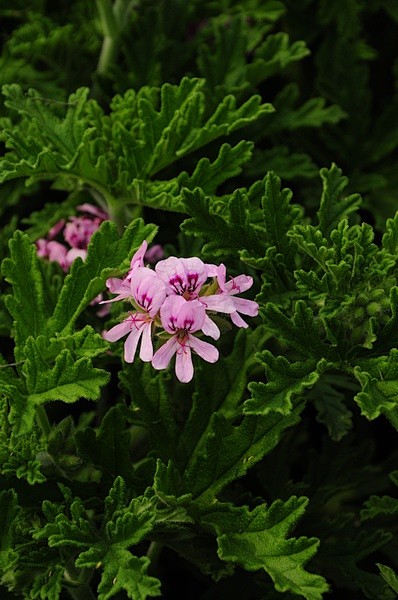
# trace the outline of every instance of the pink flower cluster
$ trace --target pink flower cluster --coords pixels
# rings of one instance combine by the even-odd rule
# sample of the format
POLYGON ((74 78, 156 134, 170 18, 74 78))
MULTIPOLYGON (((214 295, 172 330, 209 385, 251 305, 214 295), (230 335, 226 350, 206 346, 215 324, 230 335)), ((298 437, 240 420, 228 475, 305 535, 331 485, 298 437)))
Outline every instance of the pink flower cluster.
POLYGON ((249 289, 253 282, 252 277, 240 275, 227 281, 225 265, 206 264, 196 257, 184 258, 170 257, 157 263, 154 270, 144 265, 144 257, 147 247, 145 240, 131 260, 129 272, 124 279, 112 278, 107 280, 106 284, 110 292, 116 295, 113 299, 102 302, 129 301, 132 307, 127 317, 120 323, 103 333, 103 337, 110 342, 116 341, 127 335, 124 345, 124 360, 129 363, 133 363, 140 340, 139 358, 146 362, 152 362, 154 369, 165 369, 176 354, 175 371, 178 379, 184 383, 189 382, 193 376, 192 351, 208 362, 213 363, 219 359, 218 350, 211 344, 198 337, 201 333, 216 340, 220 337, 220 329, 212 318, 217 312, 229 315, 232 322, 239 327, 249 327, 239 313, 253 317, 258 314, 258 304, 251 300, 236 297, 236 295, 249 289), (152 339, 156 329, 161 329, 160 338, 168 337, 166 341, 154 352, 152 339))
POLYGON ((78 256, 85 260, 87 253, 87 247, 92 235, 99 227, 103 221, 109 218, 106 212, 88 203, 84 203, 76 208, 85 214, 81 216, 71 216, 68 221, 62 219, 51 228, 46 237, 38 239, 36 243, 38 255, 53 262, 58 262, 64 271, 68 271, 71 264, 78 256), (62 235, 65 243, 57 241, 55 237, 62 235))

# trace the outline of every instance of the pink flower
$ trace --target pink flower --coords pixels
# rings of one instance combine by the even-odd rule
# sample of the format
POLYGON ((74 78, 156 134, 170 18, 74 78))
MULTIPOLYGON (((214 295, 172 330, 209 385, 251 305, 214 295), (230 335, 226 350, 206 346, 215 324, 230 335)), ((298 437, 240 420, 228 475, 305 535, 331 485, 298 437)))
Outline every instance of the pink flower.
POLYGON ((81 217, 70 217, 70 220, 66 224, 63 233, 65 241, 73 248, 86 249, 94 232, 97 231, 102 222, 103 221, 97 218, 81 217))
POLYGON ((219 356, 218 350, 210 344, 197 338, 192 334, 203 329, 205 318, 205 309, 202 303, 197 299, 189 300, 177 295, 171 295, 165 299, 160 310, 161 321, 164 329, 173 336, 154 353, 152 360, 152 364, 155 369, 163 369, 167 367, 172 357, 176 354, 175 372, 178 379, 183 383, 187 383, 192 379, 194 371, 192 361, 191 350, 195 351, 202 358, 208 362, 213 363, 217 361, 219 356))
POLYGON ((47 237, 48 240, 53 240, 60 233, 63 228, 65 224, 65 219, 62 219, 56 223, 48 232, 47 237))
POLYGON ((148 262, 146 263, 151 263, 153 264, 163 259, 164 255, 163 247, 159 244, 156 244, 152 246, 146 251, 144 259, 148 262))
POLYGON ((68 267, 66 258, 68 250, 66 246, 54 240, 48 241, 41 238, 36 243, 38 256, 45 258, 52 262, 58 262, 62 269, 66 271, 68 267))
POLYGON ((101 304, 123 300, 129 298, 131 295, 131 281, 133 273, 136 269, 145 267, 143 260, 147 247, 147 243, 144 239, 144 241, 132 257, 130 264, 130 269, 127 275, 124 279, 116 278, 111 278, 106 281, 106 285, 111 293, 118 295, 115 298, 101 302, 101 304))
POLYGON ((129 294, 137 307, 136 311, 131 312, 129 316, 121 323, 115 326, 103 334, 104 339, 111 342, 115 341, 127 335, 124 347, 124 355, 125 361, 129 363, 133 362, 139 340, 142 338, 139 357, 145 362, 149 362, 153 358, 152 333, 152 324, 166 296, 165 284, 158 278, 155 272, 144 267, 138 267, 132 275, 130 285, 131 290, 129 294))
POLYGON ((81 205, 77 206, 77 209, 83 212, 85 212, 94 216, 98 218, 102 221, 108 220, 109 219, 109 215, 103 210, 89 203, 84 203, 81 205))
POLYGON ((86 259, 87 255, 87 249, 71 248, 67 253, 65 259, 66 270, 68 270, 71 265, 77 257, 80 257, 83 261, 86 259))
MULTIPOLYGON (((234 311, 234 306, 227 294, 223 294, 199 295, 202 287, 207 278, 217 274, 217 269, 216 265, 204 264, 198 257, 186 258, 168 257, 170 258, 158 262, 155 269, 159 276, 165 283, 167 287, 167 295, 179 295, 188 300, 198 299, 204 306, 207 310, 225 313, 230 313, 234 311)), ((220 330, 207 314, 205 314, 202 330, 205 335, 209 335, 214 339, 218 339, 220 335, 220 330)))
POLYGON ((226 268, 222 263, 218 268, 218 272, 217 279, 220 290, 219 291, 220 294, 228 294, 234 305, 234 310, 230 315, 232 322, 237 326, 247 328, 248 324, 240 317, 239 313, 253 317, 258 315, 259 305, 254 301, 242 298, 235 298, 234 296, 245 291, 251 287, 253 283, 252 277, 243 274, 231 279, 230 281, 226 282, 226 268))
POLYGON ((198 258, 194 257, 190 258, 178 258, 173 256, 161 261, 156 264, 155 269, 159 277, 165 282, 167 289, 167 295, 181 295, 187 300, 191 300, 197 298, 200 290, 203 284, 206 280, 208 276, 204 263, 198 258))

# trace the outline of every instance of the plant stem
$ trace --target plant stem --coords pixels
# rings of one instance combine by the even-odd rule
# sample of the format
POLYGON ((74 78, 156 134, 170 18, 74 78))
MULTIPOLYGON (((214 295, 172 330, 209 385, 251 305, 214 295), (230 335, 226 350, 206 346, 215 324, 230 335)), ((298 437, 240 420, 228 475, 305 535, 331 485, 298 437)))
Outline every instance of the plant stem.
POLYGON ((163 545, 161 543, 152 541, 150 544, 146 555, 150 560, 151 562, 148 572, 153 574, 156 572, 157 564, 163 545))
POLYGON ((142 212, 142 207, 138 205, 131 205, 127 206, 122 200, 115 200, 108 201, 108 210, 110 218, 117 226, 119 233, 122 234, 125 228, 132 220, 141 216, 142 212))
POLYGON ((84 584, 77 587, 73 587, 65 586, 68 592, 73 600, 96 600, 96 598, 88 584, 84 584))
POLYGON ((36 410, 36 417, 38 422, 42 429, 42 430, 46 437, 48 437, 51 431, 51 425, 46 413, 45 409, 43 406, 39 405, 36 410))
POLYGON ((111 65, 114 61, 116 57, 119 45, 119 40, 120 34, 125 24, 128 15, 133 6, 133 2, 129 0, 116 0, 113 6, 111 0, 96 0, 97 8, 104 34, 104 38, 97 67, 97 74, 101 75, 105 75, 111 65))

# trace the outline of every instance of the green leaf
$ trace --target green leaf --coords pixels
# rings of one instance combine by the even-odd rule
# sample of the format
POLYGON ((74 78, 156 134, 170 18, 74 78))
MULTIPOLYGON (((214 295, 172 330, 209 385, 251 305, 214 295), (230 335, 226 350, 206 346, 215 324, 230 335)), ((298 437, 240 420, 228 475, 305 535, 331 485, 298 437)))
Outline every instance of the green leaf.
MULTIPOLYGON (((43 512, 52 519, 43 527, 33 533, 34 540, 47 540, 50 547, 55 548, 69 546, 76 548, 88 548, 96 542, 98 536, 96 530, 89 520, 87 514, 84 504, 80 498, 71 498, 69 508, 64 510, 69 512, 70 516, 58 510, 54 511, 49 510, 48 501, 47 504, 47 510, 43 503, 43 512)), ((70 494, 70 490, 67 490, 67 494, 70 494)))
POLYGON ((315 385, 310 396, 318 413, 316 418, 318 422, 323 424, 328 428, 328 432, 331 438, 335 441, 340 441, 349 431, 352 427, 352 412, 349 410, 344 401, 345 396, 343 392, 353 387, 346 377, 333 373, 329 376, 330 382, 326 379, 321 378, 315 385), (335 384, 341 386, 341 392, 335 389, 335 384))
POLYGON ((292 319, 290 319, 278 308, 272 303, 268 303, 263 311, 266 322, 267 328, 271 330, 277 338, 284 340, 288 347, 294 349, 301 354, 309 358, 314 358, 318 360, 322 358, 333 361, 334 355, 332 347, 325 344, 320 336, 321 332, 320 326, 315 320, 312 310, 303 300, 297 300, 294 312, 292 319))
POLYGON ((183 146, 175 153, 179 157, 189 153, 223 135, 227 135, 255 121, 264 115, 274 112, 273 106, 269 103, 261 104, 261 97, 257 95, 252 96, 245 102, 241 106, 237 107, 236 98, 230 94, 225 96, 214 112, 200 129, 194 129, 188 137, 183 146))
MULTIPOLYGON (((322 562, 324 566, 324 572, 330 580, 338 582, 339 587, 362 592, 363 596, 370 598, 385 598, 385 600, 392 600, 391 594, 385 595, 386 587, 381 577, 364 569, 370 556, 391 541, 392 535, 382 530, 373 531, 365 530, 350 530, 351 535, 344 534, 335 539, 332 534, 322 549, 322 562)), ((336 532, 333 527, 330 533, 336 532)))
POLYGON ((301 60, 307 56, 310 52, 304 41, 298 40, 290 43, 289 34, 282 32, 268 35, 262 44, 255 50, 252 62, 247 65, 248 80, 254 85, 276 74, 280 74, 283 69, 287 68, 290 64, 301 60))
POLYGON ((381 497, 377 496, 371 496, 368 501, 364 502, 364 507, 361 511, 361 519, 363 520, 372 519, 378 517, 395 517, 398 513, 398 499, 390 496, 385 495, 381 497))
MULTIPOLYGON (((364 503, 364 507, 361 511, 360 515, 362 520, 372 519, 380 517, 394 517, 398 512, 398 498, 394 498, 386 495, 381 497, 373 495, 364 503)), ((398 488, 398 471, 390 473, 390 478, 398 488)))
POLYGON ((175 453, 176 439, 178 435, 178 429, 172 409, 163 373, 155 374, 151 365, 137 362, 125 365, 119 376, 123 387, 131 398, 131 407, 134 411, 134 416, 140 424, 148 430, 153 454, 166 464, 170 458, 176 463, 175 453))
POLYGON ((347 116, 340 106, 336 105, 332 105, 326 106, 326 100, 321 97, 317 97, 311 98, 298 107, 296 105, 300 95, 300 91, 297 83, 288 83, 274 100, 274 104, 276 111, 272 121, 268 127, 268 131, 272 132, 281 131, 294 131, 306 127, 319 127, 327 123, 334 124, 347 116))
POLYGON ((259 415, 266 415, 272 412, 277 412, 283 415, 288 415, 293 408, 292 399, 298 396, 305 396, 306 390, 312 388, 318 380, 322 372, 329 366, 325 359, 321 359, 318 363, 311 359, 304 362, 289 363, 287 359, 282 356, 274 357, 270 351, 266 350, 256 355, 257 360, 265 366, 268 383, 258 382, 251 382, 248 387, 253 396, 245 401, 243 409, 244 414, 259 415))
POLYGON ((328 585, 322 576, 309 573, 304 568, 305 563, 313 557, 319 544, 319 539, 303 537, 286 539, 290 531, 304 512, 308 501, 306 497, 298 498, 294 496, 287 501, 277 500, 269 508, 264 505, 258 506, 250 512, 246 507, 218 510, 205 516, 203 520, 217 530, 220 557, 224 560, 231 561, 250 571, 265 570, 273 580, 276 589, 280 592, 291 592, 310 600, 321 600, 324 593, 328 591, 328 585))
POLYGON ((14 548, 14 533, 17 526, 17 522, 21 514, 21 509, 18 505, 18 497, 14 490, 0 492, 0 511, 1 517, 0 524, 0 538, 1 542, 0 549, 0 572, 5 573, 17 559, 18 555, 14 548))
POLYGON ((15 339, 17 346, 16 355, 18 361, 22 356, 22 346, 29 336, 38 336, 46 331, 47 317, 45 306, 43 284, 35 246, 31 244, 28 237, 20 231, 16 231, 13 237, 9 242, 11 257, 4 260, 2 266, 2 271, 6 279, 13 287, 13 295, 6 296, 6 306, 14 319, 15 339))
POLYGON ((246 416, 240 425, 234 426, 216 412, 213 416, 210 427, 205 439, 205 447, 196 453, 183 475, 184 490, 191 492, 194 497, 203 501, 212 501, 219 492, 230 482, 244 475, 254 464, 260 460, 274 448, 287 428, 299 422, 299 415, 304 406, 303 401, 288 415, 283 417, 278 414, 272 414, 265 416, 246 416))
POLYGON ((389 567, 380 563, 376 563, 376 564, 380 571, 380 573, 383 578, 386 582, 393 590, 397 595, 398 593, 398 575, 389 567))
POLYGON ((291 242, 286 237, 287 233, 296 222, 301 220, 303 213, 302 208, 296 205, 290 204, 292 194, 291 190, 287 189, 280 190, 281 182, 279 177, 273 173, 268 173, 265 179, 265 191, 262 200, 262 206, 263 210, 265 227, 269 245, 276 247, 277 251, 288 257, 288 248, 291 242))
POLYGON ((87 427, 83 430, 77 431, 75 437, 78 453, 84 458, 85 462, 90 463, 102 471, 102 480, 108 480, 110 477, 112 481, 119 475, 123 477, 125 481, 130 483, 134 482, 134 471, 132 465, 132 459, 129 449, 131 438, 130 432, 126 427, 126 408, 120 404, 110 408, 104 416, 99 428, 96 432, 92 427, 87 427))
POLYGON ((396 409, 398 400, 398 349, 392 349, 388 357, 371 358, 360 361, 354 369, 354 375, 362 385, 362 391, 357 394, 355 399, 361 409, 362 414, 370 420, 374 419, 383 414, 387 416, 396 409))
POLYGON ((203 158, 199 160, 192 175, 188 176, 185 172, 181 173, 178 177, 178 183, 181 188, 186 188, 193 190, 198 187, 202 190, 205 195, 210 195, 214 194, 219 185, 223 183, 227 180, 240 174, 241 173, 243 164, 250 160, 252 153, 253 143, 242 140, 234 146, 224 143, 220 148, 217 158, 211 163, 208 158, 203 158))
POLYGON ((46 478, 42 471, 42 464, 39 458, 42 457, 47 450, 47 445, 43 437, 42 432, 38 427, 34 427, 29 433, 29 436, 17 435, 18 429, 16 428, 10 431, 4 430, 4 439, 0 436, 0 470, 3 475, 14 475, 19 479, 24 479, 31 485, 45 482, 46 478))
POLYGON ((291 152, 288 146, 282 145, 275 145, 271 148, 264 150, 256 148, 252 159, 245 169, 245 173, 253 177, 263 176, 264 171, 277 173, 283 181, 299 179, 311 179, 318 176, 318 167, 310 156, 305 153, 301 153, 291 152))
POLYGON ((323 190, 320 203, 320 207, 317 213, 319 222, 319 227, 323 235, 328 238, 331 232, 338 224, 342 219, 358 209, 362 201, 360 194, 354 194, 344 197, 343 192, 348 184, 348 179, 342 175, 342 171, 333 163, 330 169, 322 168, 320 172, 323 184, 323 190))
POLYGON ((26 378, 26 384, 29 395, 28 403, 41 404, 48 401, 59 400, 70 403, 82 398, 93 400, 97 399, 100 393, 100 388, 108 382, 110 375, 104 371, 93 367, 90 360, 84 357, 74 361, 70 352, 66 349, 61 351, 55 360, 54 366, 50 367, 43 358, 35 340, 29 338, 26 345, 28 357, 23 367, 23 371, 26 378))
POLYGON ((201 189, 197 188, 193 191, 184 189, 182 193, 185 210, 192 218, 185 220, 180 229, 185 233, 213 240, 203 246, 202 254, 220 257, 233 253, 237 254, 238 250, 246 248, 251 253, 255 255, 262 254, 264 249, 264 245, 250 221, 250 205, 246 196, 240 189, 236 190, 228 201, 227 209, 228 213, 226 218, 221 217, 212 208, 210 198, 206 198, 201 189))
POLYGON ((221 20, 210 22, 209 32, 212 36, 211 42, 201 44, 198 49, 198 54, 197 63, 201 74, 206 80, 212 89, 222 85, 230 89, 236 87, 241 87, 245 82, 247 68, 246 61, 246 54, 248 42, 248 27, 246 22, 242 15, 235 15, 227 22, 221 20))
POLYGON ((145 225, 141 219, 136 219, 126 227, 122 237, 118 235, 116 225, 110 221, 104 221, 100 227, 93 235, 89 244, 87 257, 84 263, 78 258, 73 263, 62 288, 50 324, 51 329, 55 332, 62 332, 63 335, 71 333, 73 325, 81 312, 98 294, 104 290, 106 279, 123 269, 127 272, 129 265, 129 260, 134 252, 145 239, 151 240, 155 233, 155 225, 145 225))
MULTIPOLYGON (((129 598, 136 599, 144 599, 148 596, 159 595, 160 581, 145 574, 150 563, 148 557, 137 558, 129 552, 128 548, 141 542, 154 527, 156 514, 152 500, 141 496, 134 499, 126 506, 127 492, 123 478, 119 476, 116 479, 105 500, 105 513, 101 531, 101 536, 87 545, 88 550, 81 551, 75 562, 76 566, 80 568, 103 568, 101 579, 98 589, 100 600, 107 600, 122 590, 126 591, 129 598)), ((56 518, 65 528, 65 519, 56 518)), ((56 539, 61 541, 62 530, 56 539)), ((78 538, 73 545, 80 545, 78 538)), ((48 542, 54 545, 54 537, 48 542)), ((68 526, 74 528, 74 524, 68 526)))
POLYGON ((36 407, 50 401, 59 400, 69 403, 75 402, 82 398, 95 400, 99 397, 101 389, 109 380, 110 376, 107 372, 93 367, 90 359, 85 357, 75 360, 68 349, 64 349, 57 355, 53 367, 44 359, 41 353, 42 345, 30 337, 26 344, 26 352, 28 357, 23 365, 22 370, 26 378, 26 384, 27 394, 22 393, 16 386, 6 386, 10 400, 10 421, 14 426, 14 431, 20 435, 25 434, 32 428, 35 415, 36 407))
MULTIPOLYGON (((102 563, 104 567, 98 587, 98 600, 109 600, 124 590, 130 600, 145 600, 149 597, 157 597, 161 595, 160 588, 160 580, 147 574, 147 571, 150 565, 150 560, 146 556, 138 558, 126 550, 115 547, 110 550, 106 556, 106 560, 102 563)), ((94 550, 84 553, 85 557, 84 560, 77 560, 80 566, 96 568, 101 560, 97 560, 100 555, 94 550)))
POLYGON ((398 248, 398 210, 392 218, 387 219, 386 224, 386 230, 383 236, 382 241, 382 245, 385 250, 394 256, 396 256, 398 248))
POLYGON ((256 363, 254 352, 261 344, 266 336, 261 326, 252 331, 248 329, 241 329, 235 338, 233 351, 226 357, 221 356, 216 364, 199 363, 195 370, 195 391, 192 398, 192 407, 182 429, 178 442, 177 452, 178 466, 181 470, 187 469, 190 463, 205 444, 211 427, 212 415, 216 412, 226 418, 233 418, 241 409, 241 400, 245 393, 250 370, 255 367, 256 363))
POLYGON ((32 600, 43 600, 44 598, 47 600, 59 600, 61 592, 63 587, 65 567, 62 563, 61 565, 53 565, 46 570, 43 574, 37 574, 30 592, 29 598, 32 600))

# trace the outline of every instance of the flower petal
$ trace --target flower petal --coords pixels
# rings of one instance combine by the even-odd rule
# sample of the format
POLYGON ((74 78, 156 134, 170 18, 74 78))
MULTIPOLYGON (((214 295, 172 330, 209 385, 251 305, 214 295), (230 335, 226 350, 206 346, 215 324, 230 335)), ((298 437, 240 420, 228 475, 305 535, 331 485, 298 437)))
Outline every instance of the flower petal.
POLYGON ((152 366, 156 369, 165 369, 168 365, 172 357, 175 353, 179 344, 175 336, 174 336, 167 341, 157 350, 153 356, 152 361, 152 366))
POLYGON ((194 332, 200 330, 203 326, 206 317, 204 305, 198 299, 190 300, 184 300, 184 303, 180 305, 179 309, 177 312, 174 307, 174 313, 176 317, 176 325, 179 329, 183 329, 190 332, 194 332))
POLYGON ((140 357, 142 361, 147 362, 151 362, 153 355, 153 350, 151 330, 151 322, 146 322, 142 327, 142 337, 140 351, 140 357))
POLYGON ((229 294, 233 295, 241 293, 245 291, 250 288, 253 284, 253 278, 246 275, 242 274, 236 277, 235 277, 228 281, 225 285, 225 289, 229 294))
POLYGON ((217 349, 212 345, 190 334, 189 339, 189 344, 192 349, 202 358, 208 362, 213 363, 217 361, 219 357, 219 353, 217 349))
POLYGON ((227 294, 222 293, 218 293, 207 296, 205 295, 199 298, 200 302, 204 305, 206 310, 211 310, 215 311, 229 314, 235 310, 234 302, 232 298, 227 294))
POLYGON ((132 258, 130 264, 130 271, 134 271, 136 268, 145 266, 144 265, 144 263, 143 259, 148 245, 146 240, 144 240, 141 245, 135 253, 132 258))
POLYGON ((192 332, 200 330, 203 326, 205 319, 205 310, 203 304, 198 300, 186 300, 181 296, 173 295, 175 296, 168 296, 163 303, 160 310, 161 321, 164 329, 170 333, 174 333, 180 329, 192 332))
POLYGON ((104 339, 110 342, 113 342, 118 340, 131 331, 131 327, 129 321, 124 321, 118 324, 110 329, 109 331, 105 331, 102 335, 104 339))
POLYGON ((234 311, 236 312, 230 314, 231 320, 237 327, 241 327, 246 328, 248 327, 248 324, 242 319, 238 313, 238 312, 234 311))
POLYGON ((133 363, 138 343, 143 331, 143 327, 142 327, 133 328, 130 333, 126 339, 124 346, 124 358, 127 363, 133 363))
POLYGON ((220 336, 220 330, 213 320, 207 315, 206 314, 204 324, 201 329, 202 332, 206 335, 211 337, 215 340, 218 340, 220 336))
POLYGON ((156 272, 146 267, 137 267, 131 275, 131 293, 138 305, 144 310, 148 312, 150 316, 154 317, 158 312, 166 297, 166 285, 158 276, 156 272))
POLYGON ((173 256, 161 261, 156 264, 155 269, 160 278, 164 281, 167 287, 167 295, 182 295, 186 293, 193 297, 197 295, 202 285, 206 280, 208 276, 204 263, 198 257, 184 258, 178 258, 173 256))
POLYGON ((253 317, 258 315, 259 307, 258 303, 254 301, 242 298, 233 298, 235 310, 249 316, 253 317))
POLYGON ((180 344, 177 350, 176 359, 175 369, 176 375, 180 382, 184 383, 188 383, 192 379, 194 371, 192 360, 190 347, 184 344, 180 344))

